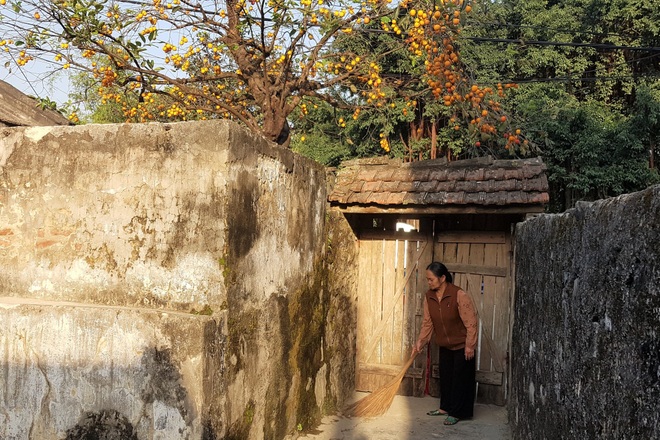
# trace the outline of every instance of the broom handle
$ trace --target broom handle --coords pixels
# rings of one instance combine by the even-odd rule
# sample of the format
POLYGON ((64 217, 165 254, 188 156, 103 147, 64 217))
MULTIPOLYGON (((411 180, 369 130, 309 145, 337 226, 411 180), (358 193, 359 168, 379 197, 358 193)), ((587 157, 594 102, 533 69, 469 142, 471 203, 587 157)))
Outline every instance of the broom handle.
POLYGON ((397 381, 401 381, 410 367, 414 361, 416 357, 416 355, 414 355, 410 357, 410 358, 399 373, 397 377, 396 376, 397 381))

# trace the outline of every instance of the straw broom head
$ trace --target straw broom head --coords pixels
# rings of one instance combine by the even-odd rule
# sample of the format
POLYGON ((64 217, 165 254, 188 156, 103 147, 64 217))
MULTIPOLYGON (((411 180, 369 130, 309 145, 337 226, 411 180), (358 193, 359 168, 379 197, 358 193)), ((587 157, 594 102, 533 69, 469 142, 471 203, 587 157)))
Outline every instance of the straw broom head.
POLYGON ((356 402, 348 406, 343 412, 344 415, 351 417, 375 417, 384 414, 390 407, 394 397, 405 374, 416 358, 412 356, 396 377, 375 391, 356 402))

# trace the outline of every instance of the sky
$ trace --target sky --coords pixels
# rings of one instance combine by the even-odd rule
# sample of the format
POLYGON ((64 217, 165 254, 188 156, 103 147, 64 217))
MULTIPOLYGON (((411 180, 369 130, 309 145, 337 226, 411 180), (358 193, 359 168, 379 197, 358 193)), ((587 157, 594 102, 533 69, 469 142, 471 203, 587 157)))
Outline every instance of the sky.
POLYGON ((0 79, 10 84, 27 95, 39 98, 48 98, 57 103, 59 108, 69 100, 70 84, 68 80, 68 76, 70 72, 61 70, 53 72, 53 64, 46 65, 35 61, 29 63, 20 71, 15 64, 11 66, 11 71, 6 66, 0 66, 0 79))

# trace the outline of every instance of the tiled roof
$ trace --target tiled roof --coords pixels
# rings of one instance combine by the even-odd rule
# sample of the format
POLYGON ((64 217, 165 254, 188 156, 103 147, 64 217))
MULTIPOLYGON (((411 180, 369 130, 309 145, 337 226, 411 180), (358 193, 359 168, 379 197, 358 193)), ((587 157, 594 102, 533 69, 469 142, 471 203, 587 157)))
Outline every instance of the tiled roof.
POLYGON ((546 167, 540 158, 512 160, 496 160, 489 157, 449 162, 443 159, 404 163, 399 160, 377 158, 347 161, 336 173, 336 180, 328 199, 333 205, 354 206, 376 205, 386 207, 406 205, 428 206, 432 205, 477 206, 501 207, 514 205, 523 206, 542 206, 549 201, 547 178, 545 174, 546 167))
POLYGON ((0 80, 0 126, 40 126, 71 125, 71 122, 65 117, 53 110, 40 108, 38 101, 24 94, 6 82, 0 80))

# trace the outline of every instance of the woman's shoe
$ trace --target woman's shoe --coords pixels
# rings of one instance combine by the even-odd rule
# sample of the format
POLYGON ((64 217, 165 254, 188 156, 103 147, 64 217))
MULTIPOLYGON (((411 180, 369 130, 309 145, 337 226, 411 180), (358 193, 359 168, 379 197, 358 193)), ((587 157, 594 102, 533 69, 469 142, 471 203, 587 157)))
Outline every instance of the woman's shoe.
POLYGON ((448 413, 440 409, 435 409, 437 410, 434 410, 427 412, 427 415, 432 416, 443 416, 448 414, 448 413))
POLYGON ((457 418, 452 416, 447 416, 446 420, 444 421, 444 425, 455 425, 460 419, 457 418))

